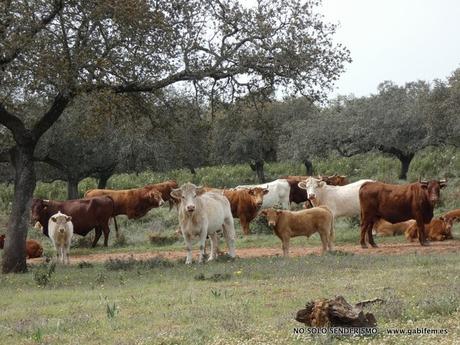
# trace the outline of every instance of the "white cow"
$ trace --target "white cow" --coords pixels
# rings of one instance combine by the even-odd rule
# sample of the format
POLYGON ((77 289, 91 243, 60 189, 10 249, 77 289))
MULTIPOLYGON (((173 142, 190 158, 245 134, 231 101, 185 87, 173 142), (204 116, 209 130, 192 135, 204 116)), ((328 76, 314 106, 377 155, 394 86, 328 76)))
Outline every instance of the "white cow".
POLYGON ((69 254, 71 241, 73 234, 73 224, 71 221, 71 216, 67 216, 59 211, 49 219, 48 226, 48 233, 52 243, 56 249, 57 253, 57 260, 62 262, 64 264, 69 262, 69 254))
POLYGON ((298 186, 307 191, 307 195, 309 199, 315 206, 326 205, 331 211, 335 217, 360 215, 360 210, 359 191, 362 185, 367 182, 371 182, 374 180, 365 179, 343 186, 337 186, 327 185, 326 182, 320 180, 312 177, 309 177, 304 181, 299 182, 298 186))
POLYGON ((289 209, 289 200, 290 188, 289 184, 286 179, 278 179, 276 180, 265 184, 255 185, 241 185, 234 188, 237 189, 241 189, 256 188, 256 187, 268 189, 268 193, 264 195, 263 200, 262 209, 267 208, 273 207, 279 205, 284 209, 289 209))
POLYGON ((205 242, 208 234, 211 240, 211 254, 208 261, 216 258, 218 241, 217 231, 222 230, 228 247, 230 256, 235 258, 235 233, 234 224, 229 201, 222 193, 212 192, 206 192, 203 187, 198 187, 191 183, 186 183, 179 188, 171 190, 171 196, 181 201, 178 207, 179 219, 182 234, 186 243, 187 253, 186 264, 192 263, 192 244, 191 239, 196 236, 199 236, 200 246, 200 251, 199 262, 202 262, 205 252, 205 242))

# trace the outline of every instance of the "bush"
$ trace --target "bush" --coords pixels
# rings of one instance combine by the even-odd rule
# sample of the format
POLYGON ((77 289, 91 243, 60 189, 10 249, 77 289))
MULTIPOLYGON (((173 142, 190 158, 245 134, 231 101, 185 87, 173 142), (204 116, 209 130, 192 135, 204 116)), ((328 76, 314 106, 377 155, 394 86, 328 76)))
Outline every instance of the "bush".
POLYGON ((250 232, 254 234, 273 234, 273 229, 269 227, 266 218, 261 216, 257 216, 250 224, 250 232))
POLYGON ((38 286, 43 287, 47 286, 51 280, 52 276, 55 271, 56 265, 55 261, 50 263, 37 266, 33 276, 34 281, 36 282, 38 286))

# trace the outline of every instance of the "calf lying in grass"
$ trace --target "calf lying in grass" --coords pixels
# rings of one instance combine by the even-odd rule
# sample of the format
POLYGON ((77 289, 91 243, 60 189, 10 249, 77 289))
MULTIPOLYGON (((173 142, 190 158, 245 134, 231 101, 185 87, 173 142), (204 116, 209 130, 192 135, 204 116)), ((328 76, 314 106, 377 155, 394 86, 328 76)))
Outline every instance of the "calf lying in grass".
MULTIPOLYGON (((42 256, 43 254, 43 248, 41 244, 38 241, 34 240, 26 240, 26 252, 27 258, 37 258, 42 256)), ((0 249, 4 249, 5 235, 3 234, 1 235, 0 236, 0 249)))
MULTIPOLYGON (((440 218, 433 218, 429 224, 425 224, 425 234, 429 241, 443 241, 449 239, 453 239, 452 232, 452 228, 453 220, 446 221, 440 218)), ((417 240, 418 237, 417 226, 418 225, 414 224, 408 228, 405 235, 407 239, 411 242, 417 240)))
POLYGON ((260 213, 267 218, 268 225, 273 228, 275 233, 282 240, 283 256, 289 256, 289 243, 291 237, 302 236, 310 237, 313 233, 318 232, 322 242, 322 253, 328 250, 333 250, 334 228, 334 222, 332 212, 325 206, 314 207, 314 208, 297 211, 287 211, 271 209, 265 209, 260 213))
POLYGON ((59 211, 49 219, 48 228, 49 236, 52 242, 56 249, 58 262, 60 258, 60 261, 64 264, 69 262, 69 254, 71 241, 73 234, 73 225, 71 221, 71 217, 64 214, 59 211))
POLYGON ((373 229, 373 234, 381 236, 390 236, 403 235, 409 227, 417 222, 414 220, 410 220, 393 224, 383 219, 381 219, 375 223, 373 229))

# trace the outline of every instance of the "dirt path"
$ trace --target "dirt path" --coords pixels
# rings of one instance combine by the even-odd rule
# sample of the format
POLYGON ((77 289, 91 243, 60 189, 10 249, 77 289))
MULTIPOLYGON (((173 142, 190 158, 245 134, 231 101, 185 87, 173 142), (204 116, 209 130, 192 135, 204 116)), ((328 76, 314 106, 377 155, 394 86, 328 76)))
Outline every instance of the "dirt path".
MULTIPOLYGON (((368 249, 363 249, 358 245, 338 245, 334 247, 338 251, 360 255, 396 255, 416 253, 426 255, 433 253, 441 253, 460 252, 460 240, 450 240, 442 242, 432 242, 430 246, 422 247, 418 243, 380 244, 378 248, 368 249)), ((181 251, 153 251, 138 253, 116 253, 81 255, 71 256, 71 264, 77 264, 83 261, 88 262, 103 262, 110 259, 126 259, 132 256, 135 260, 145 260, 151 258, 160 256, 167 259, 173 260, 185 258, 185 250, 181 251)), ((263 257, 270 256, 278 256, 282 255, 282 251, 279 246, 274 248, 241 248, 236 250, 237 256, 241 258, 263 257)), ((290 250, 290 256, 305 256, 311 254, 320 254, 320 247, 292 247, 290 250)), ((42 258, 28 260, 28 263, 40 263, 45 260, 42 258)), ((198 251, 194 251, 194 258, 198 257, 198 251)))

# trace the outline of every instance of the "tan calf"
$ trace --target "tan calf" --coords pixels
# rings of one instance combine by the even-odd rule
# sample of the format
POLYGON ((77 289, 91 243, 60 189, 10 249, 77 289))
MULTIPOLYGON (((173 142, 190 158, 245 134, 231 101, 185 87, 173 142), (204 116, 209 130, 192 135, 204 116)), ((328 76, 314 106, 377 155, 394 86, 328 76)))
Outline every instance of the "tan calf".
POLYGON ((381 219, 375 223, 374 226, 373 230, 376 235, 383 236, 390 236, 403 235, 409 227, 416 223, 416 221, 414 220, 410 220, 393 224, 383 219, 381 219))
POLYGON ((316 232, 319 233, 322 243, 322 253, 328 250, 333 250, 333 243, 334 233, 333 224, 334 224, 332 212, 325 206, 321 206, 299 211, 288 211, 269 209, 261 211, 261 215, 263 215, 267 218, 268 226, 273 227, 275 234, 282 240, 283 256, 289 256, 289 243, 291 237, 301 236, 305 236, 309 237, 316 232))
MULTIPOLYGON (((433 218, 429 224, 425 224, 425 234, 429 241, 443 241, 449 239, 453 239, 452 232, 452 228, 453 220, 446 221, 440 218, 433 218)), ((406 231, 406 239, 412 242, 418 239, 417 225, 416 224, 411 225, 406 231)))

